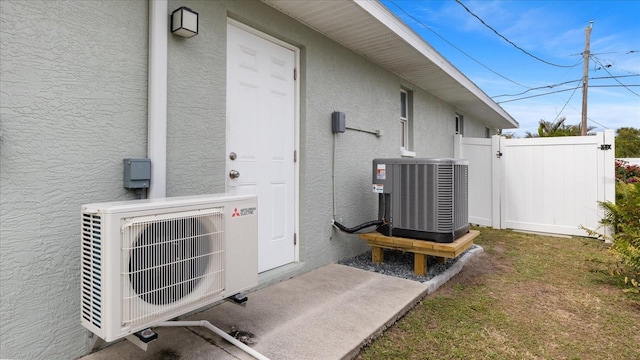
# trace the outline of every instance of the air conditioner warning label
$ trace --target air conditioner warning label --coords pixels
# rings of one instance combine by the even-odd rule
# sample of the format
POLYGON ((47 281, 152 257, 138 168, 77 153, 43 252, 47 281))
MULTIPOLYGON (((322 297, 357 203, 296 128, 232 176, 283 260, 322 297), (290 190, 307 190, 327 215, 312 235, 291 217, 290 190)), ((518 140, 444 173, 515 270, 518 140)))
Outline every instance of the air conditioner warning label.
POLYGON ((386 164, 377 164, 376 175, 377 180, 385 180, 386 178, 386 164))
POLYGON ((380 184, 373 184, 372 187, 372 191, 375 193, 383 193, 384 189, 384 185, 380 184))

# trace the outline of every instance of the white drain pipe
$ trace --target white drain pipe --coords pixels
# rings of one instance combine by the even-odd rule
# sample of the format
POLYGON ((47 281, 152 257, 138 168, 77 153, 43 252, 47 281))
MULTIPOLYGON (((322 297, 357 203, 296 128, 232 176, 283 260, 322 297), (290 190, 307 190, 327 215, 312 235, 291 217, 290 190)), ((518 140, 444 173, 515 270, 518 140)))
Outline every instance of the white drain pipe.
POLYGON ((255 358, 259 360, 270 360, 266 357, 245 344, 241 342, 215 326, 205 320, 201 320, 199 321, 173 321, 163 322, 155 326, 162 327, 182 327, 197 326, 204 327, 208 329, 255 358))
POLYGON ((148 144, 147 155, 151 162, 151 178, 148 198, 166 198, 166 180, 167 104, 168 34, 169 30, 168 26, 168 0, 149 0, 149 8, 148 89, 148 144))

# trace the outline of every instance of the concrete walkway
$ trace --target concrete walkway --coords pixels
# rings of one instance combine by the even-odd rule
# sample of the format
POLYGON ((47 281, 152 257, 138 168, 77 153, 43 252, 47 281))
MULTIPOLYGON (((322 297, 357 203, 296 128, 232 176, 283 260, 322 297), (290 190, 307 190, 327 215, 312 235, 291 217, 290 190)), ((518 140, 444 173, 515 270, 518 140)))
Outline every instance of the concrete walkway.
MULTIPOLYGON (((249 299, 245 307, 226 302, 183 320, 206 320, 227 333, 236 331, 247 339, 252 348, 270 359, 349 359, 355 357, 362 346, 396 321, 428 293, 433 291, 459 271, 475 251, 470 251, 453 267, 427 283, 423 283, 392 277, 337 264, 332 264, 248 294, 249 299)), ((82 358, 86 360, 119 359, 252 359, 252 357, 205 328, 197 327, 173 328, 155 328, 160 338, 150 344, 147 353, 125 340, 82 358)))

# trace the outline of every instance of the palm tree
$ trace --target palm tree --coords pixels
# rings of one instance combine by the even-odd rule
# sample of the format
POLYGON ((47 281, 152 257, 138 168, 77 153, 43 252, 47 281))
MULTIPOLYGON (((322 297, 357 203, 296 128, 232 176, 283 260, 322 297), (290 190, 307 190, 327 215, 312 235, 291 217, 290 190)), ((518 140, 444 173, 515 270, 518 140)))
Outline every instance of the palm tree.
MULTIPOLYGON (((564 122, 566 121, 566 117, 562 117, 552 122, 541 119, 539 123, 537 134, 527 132, 525 137, 529 138, 536 137, 546 137, 569 136, 581 136, 581 124, 573 125, 566 125, 564 122)), ((587 128, 587 132, 588 132, 596 128, 592 126, 587 128)))

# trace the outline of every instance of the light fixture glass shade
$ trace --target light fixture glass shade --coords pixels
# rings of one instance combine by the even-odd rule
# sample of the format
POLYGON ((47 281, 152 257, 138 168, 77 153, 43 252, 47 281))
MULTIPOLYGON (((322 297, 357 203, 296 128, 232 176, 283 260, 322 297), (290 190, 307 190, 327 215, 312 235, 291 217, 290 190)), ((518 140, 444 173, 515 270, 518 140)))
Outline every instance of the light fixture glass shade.
POLYGON ((186 7, 181 7, 172 12, 171 23, 171 29, 172 33, 184 37, 190 37, 194 36, 198 34, 198 13, 197 13, 186 7))

